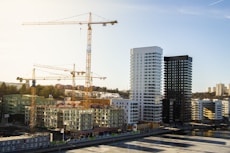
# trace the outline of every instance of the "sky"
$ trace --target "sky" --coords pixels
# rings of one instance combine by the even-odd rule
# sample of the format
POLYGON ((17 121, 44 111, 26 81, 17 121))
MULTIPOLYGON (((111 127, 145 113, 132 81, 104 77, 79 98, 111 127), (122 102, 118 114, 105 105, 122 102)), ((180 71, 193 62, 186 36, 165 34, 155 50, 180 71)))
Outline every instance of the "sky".
MULTIPOLYGON (((93 84, 111 89, 128 90, 130 84, 129 80, 130 76, 130 49, 138 47, 158 46, 163 49, 163 56, 169 56, 188 55, 193 58, 192 87, 192 92, 206 92, 208 87, 212 87, 219 83, 229 84, 230 82, 228 66, 230 66, 230 42, 230 0, 113 0, 21 0, 0 0, 0 81, 9 82, 18 82, 15 77, 31 78, 34 64, 48 65, 72 69, 74 63, 77 71, 85 71, 87 38, 87 25, 32 25, 23 25, 24 22, 65 21, 87 21, 89 12, 92 12, 92 21, 106 21, 117 20, 118 24, 105 26, 99 25, 92 25, 92 60, 93 84), (107 77, 106 81, 95 78, 99 76, 107 77)), ((55 70, 36 67, 36 77, 56 76, 69 75, 69 73, 59 70, 55 70)), ((37 80, 37 84, 57 83, 72 84, 71 80, 51 81, 53 82, 37 80)), ((84 84, 84 80, 76 80, 76 84, 84 84)))

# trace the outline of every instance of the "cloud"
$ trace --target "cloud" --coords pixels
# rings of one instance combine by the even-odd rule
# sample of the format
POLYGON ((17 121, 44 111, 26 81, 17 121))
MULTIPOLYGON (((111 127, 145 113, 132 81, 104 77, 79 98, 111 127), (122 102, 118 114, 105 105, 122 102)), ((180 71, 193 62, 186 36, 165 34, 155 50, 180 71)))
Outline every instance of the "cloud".
POLYGON ((178 12, 182 14, 191 15, 201 15, 201 12, 197 10, 198 11, 186 9, 178 9, 178 12))
POLYGON ((225 17, 226 19, 230 19, 230 15, 226 15, 225 17))
POLYGON ((217 5, 218 4, 224 1, 225 0, 220 0, 213 2, 208 5, 210 6, 217 5))

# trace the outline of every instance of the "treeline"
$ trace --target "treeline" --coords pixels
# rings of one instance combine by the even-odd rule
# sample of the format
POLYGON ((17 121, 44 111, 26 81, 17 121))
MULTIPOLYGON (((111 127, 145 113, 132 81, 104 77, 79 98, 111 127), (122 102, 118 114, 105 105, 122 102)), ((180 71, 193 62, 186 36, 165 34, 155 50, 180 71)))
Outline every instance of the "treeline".
MULTIPOLYGON (((64 97, 64 91, 63 89, 59 89, 55 88, 56 87, 51 85, 45 86, 37 85, 36 88, 36 95, 46 97, 44 98, 48 98, 50 94, 51 95, 56 99, 63 99, 64 97)), ((12 85, 7 85, 3 82, 0 86, 0 97, 3 97, 4 95, 15 94, 31 94, 31 87, 27 87, 26 83, 25 85, 24 83, 21 88, 17 89, 17 87, 12 85)))
MULTIPOLYGON (((64 87, 58 88, 57 86, 49 85, 44 86, 40 85, 37 85, 36 88, 36 95, 46 97, 44 98, 48 98, 51 94, 55 99, 63 99, 65 96, 64 90, 70 88, 68 89, 72 89, 72 87, 64 87)), ((21 88, 17 89, 17 87, 12 85, 7 85, 3 82, 0 86, 0 97, 5 96, 3 95, 16 94, 31 94, 31 87, 29 87, 25 84, 23 84, 21 88)), ((122 98, 128 99, 129 97, 129 91, 120 91, 116 88, 117 89, 108 89, 105 87, 93 87, 93 91, 105 92, 114 93, 119 93, 122 98)))
POLYGON ((198 93, 194 93, 192 94, 192 98, 197 99, 221 99, 219 100, 226 98, 230 98, 230 96, 227 95, 223 96, 216 96, 215 92, 210 93, 206 92, 202 92, 198 93))

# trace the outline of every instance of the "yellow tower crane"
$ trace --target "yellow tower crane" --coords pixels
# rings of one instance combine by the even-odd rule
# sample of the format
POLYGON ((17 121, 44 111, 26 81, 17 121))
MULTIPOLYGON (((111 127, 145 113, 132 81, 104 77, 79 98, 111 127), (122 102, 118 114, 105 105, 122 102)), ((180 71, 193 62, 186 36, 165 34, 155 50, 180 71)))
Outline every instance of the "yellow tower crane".
POLYGON ((36 91, 36 80, 59 80, 57 81, 61 80, 70 79, 67 77, 35 77, 35 69, 33 69, 32 74, 32 78, 27 78, 17 77, 16 79, 20 81, 20 82, 25 81, 26 81, 27 84, 30 81, 32 81, 31 90, 31 103, 30 107, 31 105, 30 112, 30 122, 29 126, 30 128, 30 132, 32 133, 36 132, 34 131, 35 123, 35 109, 36 103, 35 105, 36 91))
POLYGON ((74 92, 76 84, 75 83, 76 75, 79 77, 84 77, 83 75, 86 73, 83 71, 76 71, 75 68, 75 63, 73 66, 73 70, 65 68, 58 67, 54 66, 44 65, 38 64, 34 64, 34 67, 45 68, 49 69, 58 70, 66 72, 70 72, 70 73, 72 77, 72 101, 75 101, 75 94, 74 92))
POLYGON ((115 25, 113 24, 119 23, 116 20, 112 21, 100 22, 96 22, 92 21, 92 15, 90 11, 88 21, 59 21, 41 22, 26 22, 22 24, 25 25, 67 25, 71 24, 88 25, 87 36, 87 41, 86 58, 86 67, 85 84, 85 99, 88 104, 89 100, 89 95, 92 91, 91 85, 92 87, 92 83, 91 78, 92 80, 91 73, 91 52, 92 34, 92 29, 91 25, 98 24, 104 25, 104 26, 108 24, 115 25))
MULTIPOLYGON (((66 72, 70 72, 70 73, 72 77, 72 101, 75 101, 75 92, 74 94, 75 90, 74 92, 75 88, 75 83, 76 77, 78 77, 77 79, 84 79, 85 75, 85 72, 83 71, 76 71, 75 68, 75 63, 73 66, 73 70, 65 68, 64 68, 53 66, 48 65, 34 64, 34 67, 45 68, 49 69, 58 70, 66 72)), ((98 76, 98 77, 90 75, 90 79, 91 81, 94 77, 95 78, 102 80, 105 80, 106 78, 107 77, 102 77, 98 76)), ((84 102, 84 107, 87 108, 89 104, 89 101, 85 101, 87 102, 84 102)), ((69 78, 60 78, 64 80, 66 79, 66 80, 69 78)))

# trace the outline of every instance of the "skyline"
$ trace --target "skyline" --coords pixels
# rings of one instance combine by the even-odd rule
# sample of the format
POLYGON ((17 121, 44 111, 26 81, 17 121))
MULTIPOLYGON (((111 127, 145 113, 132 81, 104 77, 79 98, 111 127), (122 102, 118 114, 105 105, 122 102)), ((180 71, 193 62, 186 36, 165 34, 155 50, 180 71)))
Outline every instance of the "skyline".
MULTIPOLYGON (((229 54, 228 49, 230 45, 228 42, 230 35, 229 24, 230 26, 230 2, 225 0, 208 0, 204 1, 196 0, 192 1, 186 0, 177 0, 173 1, 167 0, 147 0, 143 1, 137 0, 132 1, 128 0, 124 1, 120 0, 113 1, 99 0, 97 2, 73 0, 22 0, 18 1, 14 0, 2 0, 0 3, 0 51, 1 55, 0 59, 1 81, 10 82, 18 82, 15 77, 31 77, 33 65, 36 64, 53 65, 59 67, 72 68, 72 64, 76 64, 76 70, 85 71, 85 63, 87 26, 81 25, 22 26, 22 22, 39 21, 53 21, 75 16, 86 13, 86 15, 69 19, 79 21, 88 20, 87 13, 92 12, 93 16, 93 20, 100 21, 104 18, 111 20, 117 20, 119 24, 104 26, 98 25, 92 26, 92 72, 108 78, 104 81, 93 79, 93 85, 104 86, 108 88, 117 88, 121 90, 130 88, 129 80, 130 76, 130 49, 135 48, 153 46, 160 46, 163 50, 163 56, 169 56, 188 55, 193 58, 192 71, 192 92, 199 92, 206 91, 208 87, 213 86, 220 82, 226 84, 230 83, 228 77, 230 74, 226 68, 230 63, 228 59, 229 54)), ((76 80, 76 84, 84 84, 84 82, 76 80)), ((37 81, 37 84, 42 84, 42 81, 37 81)), ((70 79, 67 83, 72 84, 70 79)), ((55 71, 59 73, 66 74, 66 73, 55 71)))

